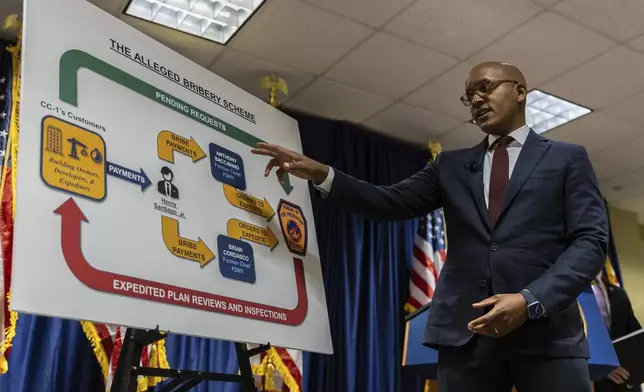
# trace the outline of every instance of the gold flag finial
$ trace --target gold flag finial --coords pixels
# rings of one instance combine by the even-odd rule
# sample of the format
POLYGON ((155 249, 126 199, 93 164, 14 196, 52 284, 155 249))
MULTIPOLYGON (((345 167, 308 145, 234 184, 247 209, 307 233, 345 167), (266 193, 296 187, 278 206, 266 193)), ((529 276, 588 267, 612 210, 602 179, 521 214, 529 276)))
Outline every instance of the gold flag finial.
POLYGON ((440 143, 434 140, 432 140, 428 142, 428 149, 430 150, 431 156, 431 160, 433 161, 442 151, 442 147, 440 143))
POLYGON ((3 26, 3 30, 13 29, 20 30, 22 22, 19 14, 12 14, 10 15, 9 15, 5 18, 3 26))
POLYGON ((2 29, 3 31, 14 30, 16 31, 17 43, 16 47, 19 48, 21 47, 22 29, 22 17, 18 14, 11 14, 6 17, 4 21, 2 29))
POLYGON ((269 90, 269 104, 274 107, 278 107, 277 97, 277 93, 281 91, 284 95, 288 96, 288 86, 285 80, 273 74, 262 77, 260 84, 261 87, 269 90))

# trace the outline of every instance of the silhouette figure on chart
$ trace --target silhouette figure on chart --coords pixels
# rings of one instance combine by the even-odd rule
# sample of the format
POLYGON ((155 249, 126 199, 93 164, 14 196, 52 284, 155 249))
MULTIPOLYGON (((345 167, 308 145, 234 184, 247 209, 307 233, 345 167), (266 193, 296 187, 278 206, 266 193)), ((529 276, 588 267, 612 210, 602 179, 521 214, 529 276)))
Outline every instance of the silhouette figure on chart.
POLYGON ((179 191, 177 187, 172 183, 174 176, 172 171, 168 167, 164 166, 161 170, 161 175, 162 173, 163 180, 159 181, 157 185, 158 185, 158 192, 167 197, 175 199, 179 199, 179 191))

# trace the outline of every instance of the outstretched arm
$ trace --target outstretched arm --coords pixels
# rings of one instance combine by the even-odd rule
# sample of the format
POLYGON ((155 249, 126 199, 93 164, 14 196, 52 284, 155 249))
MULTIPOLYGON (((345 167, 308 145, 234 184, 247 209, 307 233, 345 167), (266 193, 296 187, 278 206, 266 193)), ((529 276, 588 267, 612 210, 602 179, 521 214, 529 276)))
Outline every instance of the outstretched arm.
POLYGON ((327 195, 329 200, 352 212, 362 215, 370 219, 390 221, 409 219, 437 209, 441 207, 438 179, 437 161, 431 163, 414 175, 396 184, 388 186, 376 186, 364 181, 358 180, 340 171, 335 171, 331 189, 326 192, 324 188, 320 190, 327 195))
POLYGON ((437 209, 441 207, 438 172, 439 158, 414 175, 396 184, 388 186, 378 186, 359 180, 303 155, 276 145, 260 143, 253 153, 271 157, 265 171, 265 176, 269 175, 273 168, 277 167, 277 174, 279 179, 285 173, 290 173, 300 178, 311 181, 328 196, 329 200, 352 212, 357 213, 374 220, 386 220, 390 221, 408 219, 437 209))

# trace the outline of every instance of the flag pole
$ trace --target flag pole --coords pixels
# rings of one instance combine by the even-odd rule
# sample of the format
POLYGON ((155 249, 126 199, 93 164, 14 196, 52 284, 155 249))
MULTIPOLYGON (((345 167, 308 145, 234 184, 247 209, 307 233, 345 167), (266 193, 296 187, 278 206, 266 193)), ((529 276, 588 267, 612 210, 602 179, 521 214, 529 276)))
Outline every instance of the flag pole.
MULTIPOLYGON (((440 143, 433 139, 428 142, 428 148, 430 152, 430 162, 435 161, 440 153, 442 153, 442 147, 440 143)), ((426 379, 424 387, 424 392, 439 392, 435 380, 426 379)), ((445 246, 447 249, 447 236, 445 236, 445 246)), ((441 215, 443 215, 443 222, 445 222, 443 212, 441 209, 441 215)))

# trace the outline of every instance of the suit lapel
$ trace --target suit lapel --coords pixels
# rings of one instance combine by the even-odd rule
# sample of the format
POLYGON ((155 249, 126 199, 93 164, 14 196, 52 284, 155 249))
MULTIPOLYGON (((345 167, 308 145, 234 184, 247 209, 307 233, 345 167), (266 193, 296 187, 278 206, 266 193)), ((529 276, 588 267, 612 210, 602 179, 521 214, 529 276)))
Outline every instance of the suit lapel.
POLYGON ((483 221, 490 231, 492 228, 492 224, 486 204, 485 199, 483 176, 483 172, 485 153, 487 149, 487 136, 481 143, 472 149, 472 153, 468 162, 465 166, 465 168, 473 198, 483 221))
POLYGON ((519 191, 523 186, 529 176, 550 146, 550 142, 546 139, 540 136, 531 130, 520 153, 512 174, 500 213, 500 217, 508 207, 519 191))

